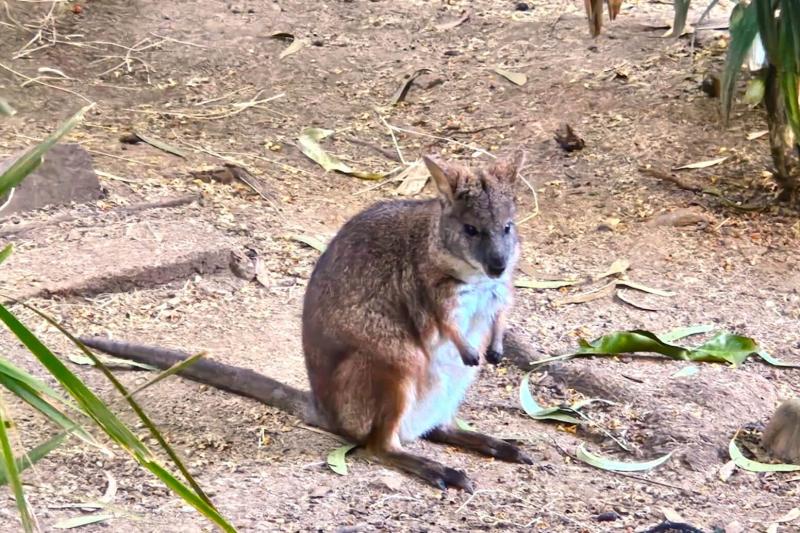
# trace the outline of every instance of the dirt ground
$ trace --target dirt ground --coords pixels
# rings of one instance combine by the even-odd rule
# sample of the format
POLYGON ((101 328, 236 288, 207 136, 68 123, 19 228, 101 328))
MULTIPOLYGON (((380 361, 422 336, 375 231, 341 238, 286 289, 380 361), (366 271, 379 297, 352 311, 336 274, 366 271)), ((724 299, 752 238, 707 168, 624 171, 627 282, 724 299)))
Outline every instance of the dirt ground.
MULTIPOLYGON (((328 239, 347 218, 377 199, 393 197, 398 182, 374 183, 320 169, 296 148, 296 137, 308 125, 337 131, 322 144, 358 170, 387 172, 398 165, 373 148, 396 152, 387 123, 416 133, 396 132, 396 143, 410 162, 426 151, 465 161, 485 161, 476 147, 500 154, 519 145, 529 156, 524 175, 537 191, 538 212, 529 188, 519 184, 520 218, 536 214, 521 224, 526 275, 548 280, 598 274, 619 258, 629 260, 631 279, 676 293, 669 298, 628 291, 623 295, 659 310, 641 310, 610 295, 584 304, 556 305, 570 290, 519 289, 512 327, 535 347, 537 357, 569 352, 581 336, 590 339, 613 330, 642 328, 658 331, 705 322, 758 339, 775 357, 800 362, 799 215, 780 206, 751 211, 732 207, 717 195, 693 192, 639 170, 647 164, 668 174, 672 167, 728 155, 720 165, 670 174, 698 188, 717 188, 730 203, 765 205, 773 194, 766 137, 748 140, 747 134, 764 129, 764 114, 736 103, 730 128, 719 124, 719 102, 700 91, 702 77, 725 59, 721 33, 702 31, 692 63, 688 38, 662 39, 673 6, 658 2, 626 2, 618 19, 595 41, 589 38, 581 3, 494 1, 240 0, 236 1, 87 0, 79 13, 57 12, 58 42, 36 41, 15 58, 34 34, 14 24, 35 24, 50 5, 9 0, 0 39, 0 91, 20 113, 0 123, 0 156, 8 156, 44 135, 84 103, 76 93, 98 104, 69 138, 90 150, 106 196, 95 203, 15 215, 3 221, 1 231, 70 211, 78 218, 15 236, 16 254, 2 266, 1 292, 25 296, 79 334, 97 334, 185 349, 305 387, 299 332, 303 289, 319 252, 289 237, 297 233, 328 239), (199 180, 199 171, 220 167, 223 157, 251 171, 266 199, 242 183, 199 180), (230 249, 257 254, 263 264, 258 283, 234 277, 224 262, 230 249), (113 208, 197 192, 200 202, 120 216, 113 208), (573 125, 586 147, 568 155, 553 141, 553 133, 562 121, 573 125), (135 129, 185 151, 184 159, 145 144, 122 144, 119 138, 135 129), (660 214, 690 207, 704 219, 684 226, 652 222, 660 214), (422 67, 430 70, 415 80, 403 104, 389 105, 405 76, 422 67), (496 66, 528 75, 520 87, 492 71, 496 66), (280 58, 289 44, 279 31, 306 40, 307 46, 280 58), (44 87, 19 76, 53 75, 44 87), (467 9, 472 13, 463 24, 449 26, 467 9)), ((509 364, 484 369, 460 416, 484 432, 515 439, 537 460, 534 466, 510 465, 424 442, 411 448, 467 472, 478 486, 475 494, 443 493, 353 454, 346 477, 331 472, 323 461, 338 442, 297 426, 296 420, 274 409, 175 377, 143 392, 139 399, 222 511, 241 531, 441 531, 494 529, 548 531, 643 531, 675 513, 703 531, 761 531, 796 505, 800 476, 736 472, 725 482, 719 478, 730 438, 741 427, 766 422, 778 401, 798 395, 797 370, 778 369, 752 361, 736 369, 704 363, 693 376, 672 376, 687 364, 643 358, 575 359, 532 374, 533 393, 547 406, 581 396, 600 396, 620 402, 591 412, 641 460, 674 451, 671 461, 647 474, 620 475, 592 468, 570 457, 582 441, 594 452, 629 460, 603 433, 532 420, 519 409, 518 390, 524 372, 509 364)), ((83 511, 68 506, 102 496, 111 475, 118 486, 107 521, 82 528, 87 531, 207 532, 213 528, 119 451, 110 459, 72 439, 26 473, 28 494, 43 531, 83 511)), ((51 428, 20 405, 11 404, 23 444, 38 443, 51 428)), ((15 307, 37 333, 64 356, 74 353, 57 332, 15 307)), ((18 365, 41 372, 9 334, 0 337, 0 348, 18 365)), ((72 364, 76 372, 108 399, 114 395, 100 372, 72 364)), ((7 495, 0 497, 0 530, 17 531, 14 501, 7 495)), ((125 384, 144 382, 141 372, 119 371, 125 384)), ((724 21, 731 3, 721 2, 711 19, 724 21)), ((777 531, 799 531, 797 521, 777 531)))

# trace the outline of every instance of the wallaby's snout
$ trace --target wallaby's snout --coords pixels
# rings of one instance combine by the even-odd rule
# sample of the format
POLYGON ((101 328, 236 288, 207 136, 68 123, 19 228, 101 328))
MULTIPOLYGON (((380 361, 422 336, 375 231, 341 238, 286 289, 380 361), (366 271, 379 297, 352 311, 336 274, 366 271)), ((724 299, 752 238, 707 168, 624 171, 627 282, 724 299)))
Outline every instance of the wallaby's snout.
POLYGON ((507 254, 501 253, 490 253, 486 265, 489 276, 496 278, 501 276, 506 269, 508 259, 507 254))

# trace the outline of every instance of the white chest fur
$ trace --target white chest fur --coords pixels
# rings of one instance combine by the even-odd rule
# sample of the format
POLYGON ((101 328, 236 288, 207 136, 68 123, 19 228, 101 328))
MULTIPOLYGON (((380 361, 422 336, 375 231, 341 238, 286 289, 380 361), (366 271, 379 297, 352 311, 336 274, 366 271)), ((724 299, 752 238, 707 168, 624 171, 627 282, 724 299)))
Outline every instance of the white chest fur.
MULTIPOLYGON (((402 441, 410 441, 418 438, 437 426, 451 422, 469 387, 477 375, 478 367, 464 365, 457 349, 448 339, 435 338, 430 347, 431 359, 428 369, 428 381, 430 385, 424 396, 410 398, 410 405, 401 422, 400 437, 402 441)), ((482 276, 478 279, 464 284, 458 291, 455 312, 456 323, 463 337, 473 347, 478 348, 490 333, 493 323, 498 312, 509 304, 511 296, 505 277, 494 279, 482 276)))

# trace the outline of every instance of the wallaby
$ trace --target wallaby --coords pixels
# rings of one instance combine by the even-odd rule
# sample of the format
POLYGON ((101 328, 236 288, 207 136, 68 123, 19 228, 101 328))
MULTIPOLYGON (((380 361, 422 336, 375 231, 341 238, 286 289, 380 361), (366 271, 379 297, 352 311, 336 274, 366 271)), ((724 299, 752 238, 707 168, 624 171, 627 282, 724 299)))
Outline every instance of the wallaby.
MULTIPOLYGON (((525 155, 519 151, 483 167, 473 168, 427 156, 423 158, 437 188, 439 198, 423 200, 396 200, 379 202, 346 222, 319 258, 306 289, 302 321, 302 342, 311 390, 310 394, 262 377, 261 391, 223 381, 222 373, 192 365, 182 375, 259 399, 291 412, 359 444, 385 463, 409 472, 442 489, 450 487, 473 491, 472 483, 463 472, 403 450, 402 444, 420 438, 456 446, 507 461, 529 464, 533 461, 513 444, 476 432, 457 429, 453 423, 458 408, 477 373, 481 358, 496 365, 502 356, 506 315, 512 302, 512 278, 521 248, 514 223, 515 205, 514 185, 525 155)), ((165 367, 182 358, 163 350, 94 338, 81 340, 103 351, 165 367)), ((248 382, 253 378, 238 374, 241 381, 248 382)))

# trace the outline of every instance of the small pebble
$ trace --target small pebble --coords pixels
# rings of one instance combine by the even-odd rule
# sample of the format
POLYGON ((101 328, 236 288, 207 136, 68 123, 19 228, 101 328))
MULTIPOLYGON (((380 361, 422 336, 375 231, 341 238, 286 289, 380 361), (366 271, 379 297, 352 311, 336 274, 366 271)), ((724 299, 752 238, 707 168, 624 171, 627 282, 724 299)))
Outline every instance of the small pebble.
POLYGON ((515 10, 525 12, 525 11, 529 11, 531 8, 531 6, 525 2, 517 2, 515 6, 515 10))
POLYGON ((606 512, 598 514, 595 518, 596 521, 601 522, 607 522, 619 520, 621 518, 620 515, 613 511, 609 511, 611 512, 606 512))

